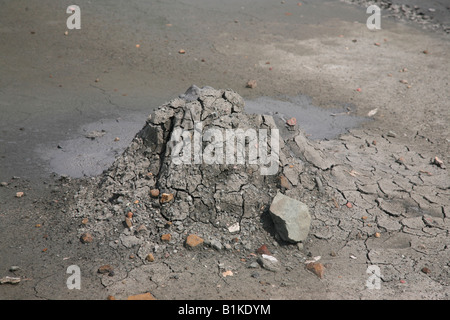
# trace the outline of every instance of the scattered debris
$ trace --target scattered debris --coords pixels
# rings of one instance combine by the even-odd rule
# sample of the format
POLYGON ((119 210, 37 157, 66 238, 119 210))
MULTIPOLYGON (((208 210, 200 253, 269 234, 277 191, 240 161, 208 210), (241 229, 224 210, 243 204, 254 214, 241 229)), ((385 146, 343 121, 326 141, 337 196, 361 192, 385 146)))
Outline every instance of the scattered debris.
POLYGON ((264 269, 275 272, 280 270, 280 266, 281 268, 279 261, 274 257, 270 255, 263 254, 259 257, 258 257, 257 261, 264 269))
POLYGON ((306 264, 314 263, 320 260, 321 258, 321 256, 316 256, 311 259, 306 260, 305 263, 306 264))
POLYGON ((140 294, 129 296, 128 296, 127 300, 157 300, 151 293, 147 292, 147 293, 140 294))
POLYGON ((386 135, 389 137, 395 138, 397 135, 396 133, 392 131, 388 131, 388 133, 386 135))
POLYGON ((306 265, 307 270, 308 270, 312 272, 321 279, 323 279, 325 270, 325 268, 323 264, 318 262, 311 262, 306 265))
POLYGON ((164 234, 161 236, 161 240, 163 241, 165 241, 169 242, 171 240, 172 236, 170 233, 166 233, 168 234, 164 234))
POLYGON ((426 274, 430 274, 431 272, 431 270, 427 267, 423 267, 421 270, 422 272, 426 274))
POLYGON ((95 131, 92 131, 85 135, 85 137, 90 139, 93 140, 100 137, 104 136, 106 133, 106 131, 105 130, 97 131, 93 130, 95 131))
POLYGON ((257 84, 256 80, 249 80, 246 85, 247 88, 252 88, 250 89, 256 88, 257 84))
POLYGON ((378 108, 377 108, 370 110, 367 115, 368 117, 372 117, 373 116, 378 112, 378 108))
POLYGON ((271 255, 271 254, 266 245, 265 244, 263 245, 256 250, 257 253, 260 254, 271 255))
POLYGON ((202 243, 203 245, 204 240, 200 237, 194 234, 190 234, 186 239, 186 240, 185 244, 187 248, 194 248, 199 247, 202 243))
POLYGON ((151 189, 150 192, 151 197, 155 198, 159 198, 158 197, 160 193, 161 192, 157 189, 151 189))
POLYGON ((290 126, 294 126, 298 123, 297 122, 296 118, 293 117, 289 119, 285 122, 290 126))
POLYGON ((224 277, 231 276, 233 276, 233 272, 230 270, 228 270, 222 273, 223 278, 224 277))
POLYGON ((103 265, 98 268, 97 272, 101 274, 108 274, 108 276, 114 276, 114 269, 111 265, 107 264, 108 265, 103 265))
POLYGON ((163 203, 167 203, 173 200, 174 199, 174 195, 171 193, 163 193, 161 197, 160 201, 163 205, 163 203))
POLYGON ((24 196, 24 192, 17 192, 15 196, 15 197, 20 198, 24 196))
POLYGON ((130 218, 126 217, 124 222, 126 226, 128 229, 132 229, 133 223, 132 225, 132 220, 130 218))
POLYGON ((240 227, 239 222, 237 222, 228 227, 228 231, 231 233, 234 233, 239 231, 240 229, 240 227))
POLYGON ((0 278, 0 284, 16 284, 20 283, 21 279, 22 278, 17 277, 13 277, 5 276, 7 277, 0 278))
POLYGON ((446 168, 443 161, 439 158, 437 156, 433 158, 431 162, 432 164, 436 165, 441 168, 444 169, 446 168))
POLYGON ((85 233, 83 234, 82 234, 80 238, 81 242, 85 244, 87 243, 91 243, 93 240, 93 238, 91 234, 89 233, 85 233))

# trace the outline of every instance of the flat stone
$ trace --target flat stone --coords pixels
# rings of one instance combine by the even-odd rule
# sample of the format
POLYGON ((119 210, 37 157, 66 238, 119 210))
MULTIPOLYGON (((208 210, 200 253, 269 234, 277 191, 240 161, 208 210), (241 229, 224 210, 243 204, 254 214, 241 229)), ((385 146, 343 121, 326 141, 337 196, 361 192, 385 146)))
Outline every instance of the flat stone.
POLYGON ((212 247, 214 249, 220 251, 224 248, 223 247, 220 241, 213 239, 208 242, 208 245, 212 247))
POLYGON ((306 265, 307 270, 311 271, 312 272, 318 276, 321 280, 324 276, 325 267, 320 263, 318 262, 311 262, 306 265))
POLYGON ((275 272, 280 270, 280 262, 274 257, 269 255, 263 254, 262 256, 258 257, 257 262, 265 269, 270 271, 275 272))
POLYGON ((204 240, 200 237, 196 235, 192 234, 190 234, 187 238, 185 244, 185 246, 192 249, 193 248, 195 248, 202 244, 203 244, 204 240))
POLYGON ((311 219, 307 205, 299 201, 286 196, 279 192, 273 200, 269 210, 277 232, 284 241, 296 243, 303 241, 307 238, 310 229, 311 219))

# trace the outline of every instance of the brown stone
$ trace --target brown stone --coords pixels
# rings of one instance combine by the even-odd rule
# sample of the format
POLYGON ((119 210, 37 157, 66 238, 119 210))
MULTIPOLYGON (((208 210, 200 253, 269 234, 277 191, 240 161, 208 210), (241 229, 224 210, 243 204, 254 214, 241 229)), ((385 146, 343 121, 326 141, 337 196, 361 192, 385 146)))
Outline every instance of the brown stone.
POLYGON ((249 88, 253 89, 254 88, 258 85, 257 84, 256 80, 249 80, 247 83, 246 87, 249 88))
POLYGON ((174 195, 170 193, 171 194, 167 193, 163 193, 160 200, 161 203, 166 203, 172 201, 174 199, 174 195))
POLYGON ((126 217, 125 220, 125 224, 130 230, 132 227, 132 220, 130 218, 126 217))
POLYGON ((187 238, 185 243, 186 247, 191 248, 193 248, 197 247, 203 243, 204 241, 202 238, 194 234, 190 234, 187 238))
POLYGON ((91 243, 93 240, 93 238, 91 234, 89 233, 85 233, 81 235, 80 239, 82 243, 91 243))
POLYGON ((106 265, 104 265, 99 267, 97 272, 101 274, 107 274, 112 275, 114 272, 114 270, 112 266, 108 264, 106 265))
POLYGON ((312 262, 307 264, 306 268, 310 271, 317 275, 320 279, 322 279, 324 275, 325 268, 321 263, 317 262, 312 262))
POLYGON ((289 119, 285 122, 290 126, 295 126, 297 123, 296 118, 293 117, 289 119))
POLYGON ((420 270, 424 273, 427 274, 431 273, 431 270, 429 268, 425 267, 424 267, 420 270))
POLYGON ((127 300, 156 300, 156 298, 150 293, 148 292, 146 293, 134 295, 128 297, 127 300))
POLYGON ((151 253, 147 255, 146 260, 149 262, 153 262, 155 259, 153 255, 153 253, 152 255, 151 253))
POLYGON ((271 255, 271 254, 266 245, 265 244, 263 245, 255 251, 259 254, 271 255))
POLYGON ((290 183, 286 177, 282 175, 280 177, 280 186, 287 189, 291 189, 292 187, 290 183))
POLYGON ((164 241, 170 241, 171 239, 171 235, 169 232, 168 234, 164 234, 161 236, 161 240, 164 241))
POLYGON ((154 189, 150 190, 150 196, 154 198, 157 198, 158 197, 160 193, 158 189, 154 189))

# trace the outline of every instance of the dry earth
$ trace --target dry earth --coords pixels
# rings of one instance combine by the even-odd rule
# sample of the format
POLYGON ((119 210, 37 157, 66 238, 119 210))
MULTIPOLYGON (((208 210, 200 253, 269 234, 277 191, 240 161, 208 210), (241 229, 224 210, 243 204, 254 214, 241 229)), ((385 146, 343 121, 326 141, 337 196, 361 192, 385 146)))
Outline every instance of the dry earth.
MULTIPOLYGON (((0 298, 5 299, 106 299, 109 294, 121 299, 148 291, 158 299, 449 299, 450 252, 449 243, 450 181, 448 173, 450 133, 449 60, 450 46, 446 32, 422 30, 413 24, 383 18, 381 31, 367 30, 365 8, 336 2, 304 3, 241 3, 234 5, 178 2, 171 5, 155 3, 151 8, 139 1, 130 6, 115 4, 107 10, 98 3, 85 15, 84 36, 71 30, 69 38, 54 25, 65 22, 64 8, 50 5, 44 9, 17 1, 6 3, 1 22, 2 50, 7 57, 1 64, 1 109, 16 111, 2 114, 1 179, 8 184, 0 188, 0 275, 21 277, 20 284, 0 284, 0 298), (160 216, 154 225, 155 231, 176 234, 167 244, 159 238, 152 246, 155 261, 147 262, 142 254, 143 243, 127 243, 127 228, 121 224, 111 226, 121 238, 103 239, 84 244, 78 237, 83 217, 74 216, 75 195, 81 187, 91 185, 90 180, 45 175, 45 165, 38 167, 39 177, 30 173, 38 162, 34 148, 48 138, 46 147, 54 147, 80 134, 73 128, 89 121, 134 113, 147 116, 157 106, 176 97, 193 83, 220 88, 232 88, 246 100, 262 97, 280 98, 302 94, 311 97, 314 105, 323 108, 347 105, 350 114, 371 119, 336 139, 311 142, 315 149, 331 158, 334 165, 312 169, 301 183, 303 192, 299 197, 310 207, 313 218, 309 237, 302 247, 281 242, 265 223, 264 216, 234 240, 226 237, 218 239, 209 229, 191 225, 185 230, 169 224, 160 216), (184 247, 185 236, 195 230, 202 238, 220 240, 222 250, 206 245, 195 252, 184 247), (282 266, 274 272, 255 265, 258 247, 265 244, 282 266), (78 265, 81 271, 81 290, 69 290, 66 285, 69 265, 78 265), (381 289, 366 288, 367 267, 377 265, 381 273, 381 289), (319 256, 325 270, 321 279, 308 269, 305 262, 319 256), (153 24, 151 46, 144 43, 149 21, 153 24), (114 274, 98 274, 98 267, 112 265, 114 274), (137 24, 129 26, 118 12, 126 12, 137 24), (45 105, 55 119, 32 109, 45 105), (319 174, 325 193, 321 191, 312 174, 319 174), (246 88, 247 80, 257 80, 256 88, 246 88), (45 135, 37 123, 44 123, 47 131, 57 133, 45 135), (109 24, 114 31, 110 33, 98 26, 109 24), (20 12, 16 20, 4 12, 20 12), (149 12, 149 20, 142 20, 141 12, 149 12), (196 23, 198 15, 206 18, 203 24, 196 23), (68 111, 54 111, 68 103, 68 111), (113 15, 115 24, 108 20, 106 13, 113 15), (37 13, 34 20, 23 16, 37 13), (17 199, 16 192, 24 192, 24 196, 17 199), (224 271, 232 271, 232 275, 224 277, 224 271)), ((144 124, 138 122, 121 141, 122 151, 144 124)), ((90 217, 88 224, 95 225, 96 221, 90 217)))

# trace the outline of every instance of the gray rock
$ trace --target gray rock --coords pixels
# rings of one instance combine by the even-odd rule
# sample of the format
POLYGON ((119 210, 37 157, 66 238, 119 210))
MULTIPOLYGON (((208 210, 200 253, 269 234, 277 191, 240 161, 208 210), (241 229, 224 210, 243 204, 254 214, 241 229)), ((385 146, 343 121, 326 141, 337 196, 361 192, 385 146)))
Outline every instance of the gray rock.
POLYGON ((213 239, 214 240, 205 241, 205 245, 206 244, 210 246, 214 249, 220 251, 221 251, 223 247, 220 241, 213 239))
POLYGON ((275 257, 263 254, 261 257, 258 257, 257 262, 265 269, 270 271, 275 272, 279 271, 281 267, 280 263, 275 257))
POLYGON ((307 238, 310 229, 311 219, 307 205, 297 200, 293 199, 278 192, 272 202, 270 209, 270 213, 276 229, 280 237, 285 241, 296 243, 303 241, 307 238))

